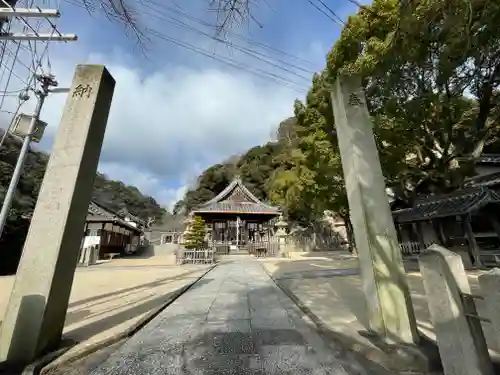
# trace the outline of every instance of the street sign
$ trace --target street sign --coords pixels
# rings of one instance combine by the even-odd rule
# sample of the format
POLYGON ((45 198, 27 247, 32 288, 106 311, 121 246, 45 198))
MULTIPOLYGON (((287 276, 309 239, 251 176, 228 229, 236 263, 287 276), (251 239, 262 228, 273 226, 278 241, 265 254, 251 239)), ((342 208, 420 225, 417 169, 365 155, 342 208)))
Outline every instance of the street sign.
MULTIPOLYGON (((27 136, 29 131, 30 124, 32 119, 32 116, 25 114, 18 114, 15 119, 11 127, 10 134, 23 138, 27 136)), ((37 120, 34 131, 32 135, 32 142, 38 143, 43 136, 47 123, 41 120, 37 120)))

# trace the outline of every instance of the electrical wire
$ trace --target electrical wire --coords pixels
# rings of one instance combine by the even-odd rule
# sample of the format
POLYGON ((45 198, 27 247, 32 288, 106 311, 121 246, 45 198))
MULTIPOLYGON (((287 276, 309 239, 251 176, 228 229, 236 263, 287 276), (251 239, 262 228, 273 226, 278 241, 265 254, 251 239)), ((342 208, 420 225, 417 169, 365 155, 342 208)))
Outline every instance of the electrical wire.
POLYGON ((307 0, 310 5, 311 5, 328 18, 333 22, 337 24, 338 24, 338 21, 327 13, 311 0, 307 0))
POLYGON ((214 55, 209 51, 195 46, 191 44, 168 36, 156 30, 147 29, 154 36, 158 38, 204 56, 232 67, 244 70, 254 75, 288 87, 302 93, 307 92, 307 89, 302 84, 258 68, 252 67, 248 65, 229 58, 214 55))
MULTIPOLYGON (((28 99, 22 99, 21 95, 19 95, 19 102, 17 107, 13 113, 12 111, 12 119, 9 123, 8 126, 4 131, 0 140, 0 149, 1 149, 3 145, 6 138, 10 131, 10 129, 14 120, 17 116, 22 106, 27 100, 28 99)), ((3 111, 6 112, 8 111, 3 111)))
POLYGON ((335 12, 322 0, 316 0, 321 4, 322 4, 324 8, 326 8, 331 15, 339 22, 336 23, 340 23, 343 26, 345 26, 345 23, 339 15, 335 12))
MULTIPOLYGON (((254 47, 261 48, 273 53, 281 55, 300 63, 308 65, 313 68, 315 64, 305 59, 301 58, 277 48, 256 40, 231 31, 227 31, 226 34, 229 38, 233 39, 233 38, 244 42, 254 47)), ((202 26, 212 29, 216 26, 201 19, 188 14, 178 9, 167 6, 154 0, 140 0, 140 4, 144 5, 145 3, 153 5, 167 12, 172 13, 190 20, 202 26)))
MULTIPOLYGON (((4 132, 0 141, 0 148, 1 148, 9 132, 12 125, 22 106, 28 100, 27 91, 36 89, 33 86, 35 82, 39 69, 43 72, 43 58, 47 54, 47 63, 49 70, 51 69, 50 58, 48 55, 48 46, 51 39, 50 37, 48 41, 44 41, 45 47, 40 55, 38 55, 37 48, 37 41, 34 42, 28 41, 28 48, 25 47, 21 48, 21 41, 17 42, 16 51, 14 52, 7 48, 8 41, 5 39, 4 47, 2 51, 2 60, 5 52, 12 57, 12 65, 10 68, 0 61, 0 65, 4 66, 4 73, 7 69, 9 72, 8 80, 5 86, 0 104, 0 111, 5 112, 11 112, 2 110, 3 104, 7 96, 12 96, 8 89, 11 77, 14 76, 20 80, 25 86, 25 88, 11 92, 19 92, 19 102, 14 112, 12 112, 12 119, 4 132), (17 63, 28 70, 29 74, 27 82, 14 72, 17 63), (19 59, 19 51, 22 49, 31 53, 31 67, 19 59)), ((36 35, 39 35, 40 28, 42 27, 42 22, 40 19, 35 26, 30 25, 28 21, 21 17, 15 17, 23 25, 22 29, 25 33, 29 27, 36 35)), ((51 27, 51 37, 55 34, 62 35, 58 30, 56 25, 49 20, 48 17, 44 17, 51 27)), ((33 6, 34 0, 30 0, 28 6, 29 9, 33 6)), ((9 22, 9 31, 14 22, 9 22)), ((5 0, 0 0, 5 3, 5 0)))
MULTIPOLYGON (((264 53, 255 49, 249 48, 243 45, 229 42, 195 27, 178 18, 183 17, 196 23, 208 27, 213 26, 202 20, 192 16, 176 8, 170 7, 152 0, 140 0, 139 3, 146 9, 136 10, 139 15, 155 18, 163 22, 188 31, 202 35, 219 43, 235 50, 265 64, 294 76, 305 82, 310 82, 310 78, 299 73, 315 74, 313 70, 303 66, 290 62, 286 62, 278 58, 269 55, 270 52, 286 56, 292 56, 295 61, 302 61, 308 64, 313 64, 306 60, 302 59, 259 42, 237 35, 238 39, 268 52, 264 53), (172 16, 174 13, 177 17, 172 16)), ((214 52, 203 49, 163 33, 158 30, 148 29, 155 37, 171 43, 214 60, 233 67, 245 70, 261 78, 265 78, 274 82, 289 87, 299 87, 300 93, 308 91, 303 84, 291 79, 282 76, 266 70, 244 64, 234 59, 228 57, 216 56, 214 52)), ((93 5, 92 1, 88 2, 84 6, 75 0, 63 0, 67 3, 85 9, 89 10, 89 6, 93 5)))
MULTIPOLYGON (((248 37, 234 32, 229 31, 225 33, 229 36, 228 37, 240 40, 245 42, 255 47, 258 47, 269 51, 286 57, 293 60, 310 66, 315 67, 314 63, 305 59, 301 58, 272 46, 248 37)), ((214 28, 215 26, 199 18, 190 15, 177 9, 167 6, 158 2, 154 0, 141 0, 141 4, 148 3, 157 6, 165 10, 184 17, 205 27, 214 28)))
MULTIPOLYGON (((271 57, 258 51, 250 49, 246 47, 228 42, 215 36, 193 27, 181 21, 174 18, 175 23, 155 14, 147 12, 142 13, 148 16, 156 18, 162 21, 189 31, 197 33, 224 45, 239 51, 242 53, 281 70, 282 70, 309 82, 311 78, 301 75, 291 69, 299 70, 308 73, 312 75, 314 72, 294 64, 288 63, 278 59, 274 59, 271 57)), ((151 8, 149 9, 156 10, 151 8)), ((168 18, 172 17, 167 16, 168 18)))

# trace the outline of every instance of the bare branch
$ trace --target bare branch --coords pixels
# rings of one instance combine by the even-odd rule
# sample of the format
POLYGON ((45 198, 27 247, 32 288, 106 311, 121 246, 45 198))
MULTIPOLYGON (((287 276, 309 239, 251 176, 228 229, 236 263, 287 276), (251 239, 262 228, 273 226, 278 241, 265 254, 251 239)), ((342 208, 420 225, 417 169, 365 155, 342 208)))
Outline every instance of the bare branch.
MULTIPOLYGON (((136 42, 143 50, 149 42, 148 32, 146 28, 140 25, 140 20, 142 0, 71 0, 79 3, 91 14, 100 12, 111 21, 122 24, 125 28, 125 34, 136 42)), ((198 0, 206 3, 208 13, 215 13, 215 17, 216 21, 214 25, 215 33, 216 38, 227 34, 230 30, 245 24, 253 23, 262 28, 263 26, 257 19, 255 15, 258 8, 262 4, 269 5, 267 0, 198 0)), ((170 0, 175 7, 182 8, 176 1, 170 0)))

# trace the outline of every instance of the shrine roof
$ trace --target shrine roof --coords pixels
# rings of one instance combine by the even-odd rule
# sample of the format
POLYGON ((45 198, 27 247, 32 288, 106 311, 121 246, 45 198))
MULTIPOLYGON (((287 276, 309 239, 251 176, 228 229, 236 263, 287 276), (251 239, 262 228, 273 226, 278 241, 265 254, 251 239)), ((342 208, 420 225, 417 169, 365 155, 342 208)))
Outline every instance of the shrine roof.
POLYGON ((496 154, 486 153, 476 157, 469 156, 463 157, 458 157, 457 160, 460 161, 472 161, 476 164, 500 164, 500 154, 496 154))
POLYGON ((500 185, 500 172, 495 172, 493 173, 485 174, 472 177, 464 181, 464 187, 468 188, 475 187, 487 187, 496 185, 500 185))
POLYGON ((279 215, 279 208, 266 204, 261 201, 247 188, 244 185, 240 178, 236 177, 228 186, 215 197, 194 209, 192 213, 236 213, 259 214, 266 214, 279 215))
POLYGON ((146 221, 142 219, 137 216, 130 213, 127 209, 128 208, 122 208, 118 213, 121 217, 126 218, 127 216, 130 220, 135 222, 141 225, 146 225, 146 221))
POLYGON ((500 203, 500 194, 487 188, 473 188, 462 190, 443 196, 428 197, 419 201, 411 208, 396 210, 392 212, 395 223, 407 223, 461 215, 467 214, 478 210, 489 204, 500 203))
POLYGON ((88 212, 86 220, 88 222, 112 222, 120 225, 126 228, 137 232, 141 232, 141 230, 125 221, 119 214, 113 211, 94 201, 91 201, 89 205, 88 212))

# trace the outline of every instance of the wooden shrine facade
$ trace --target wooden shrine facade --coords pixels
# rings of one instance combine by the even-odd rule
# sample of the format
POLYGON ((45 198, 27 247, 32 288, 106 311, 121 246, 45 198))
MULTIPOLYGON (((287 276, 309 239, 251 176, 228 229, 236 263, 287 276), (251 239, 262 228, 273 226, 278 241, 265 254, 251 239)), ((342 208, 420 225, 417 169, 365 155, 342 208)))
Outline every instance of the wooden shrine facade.
POLYGON ((258 198, 243 185, 241 179, 237 177, 217 196, 193 210, 191 214, 201 216, 207 224, 209 235, 209 241, 221 252, 225 252, 229 248, 252 251, 258 244, 267 247, 274 241, 274 222, 280 214, 279 209, 261 202, 258 198))
MULTIPOLYGON (((423 198, 417 201, 413 207, 393 211, 393 216, 399 239, 403 252, 413 252, 403 248, 408 244, 414 246, 417 252, 433 243, 438 243, 450 249, 458 252, 464 250, 468 252, 471 263, 477 266, 500 264, 500 172, 490 169, 490 173, 486 172, 466 180, 462 188, 450 194, 423 198)), ((500 158, 499 156, 495 164, 500 166, 500 158)), ((491 156, 486 160, 491 163, 491 156)))
POLYGON ((126 220, 117 213, 91 200, 88 210, 88 215, 86 220, 82 242, 80 251, 88 247, 94 247, 98 249, 98 258, 102 258, 109 254, 120 254, 135 252, 140 242, 141 229, 126 220))

